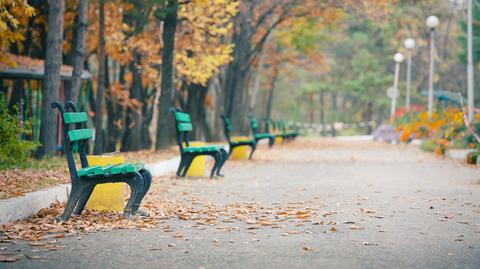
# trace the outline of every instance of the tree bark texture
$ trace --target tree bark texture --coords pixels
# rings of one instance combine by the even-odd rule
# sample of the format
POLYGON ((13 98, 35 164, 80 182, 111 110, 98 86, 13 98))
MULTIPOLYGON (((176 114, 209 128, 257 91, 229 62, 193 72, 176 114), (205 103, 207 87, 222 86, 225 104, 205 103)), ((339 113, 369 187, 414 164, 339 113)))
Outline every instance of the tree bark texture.
POLYGON ((205 99, 207 94, 208 88, 204 86, 196 84, 190 84, 188 87, 188 96, 187 107, 186 112, 190 113, 190 115, 194 129, 192 133, 191 132, 192 137, 190 138, 197 140, 201 140, 212 141, 212 135, 207 121, 207 117, 205 103, 205 99))
POLYGON ((278 75, 275 71, 275 74, 271 81, 270 88, 268 92, 267 103, 265 113, 265 119, 271 119, 272 110, 274 97, 274 93, 276 85, 277 79, 278 79, 278 75))
POLYGON ((98 56, 99 66, 97 84, 97 90, 95 104, 95 127, 96 131, 95 133, 94 154, 100 154, 104 152, 103 120, 103 104, 105 84, 106 67, 105 62, 106 62, 105 41, 105 5, 103 1, 99 1, 99 32, 98 41, 99 43, 97 52, 98 56))
POLYGON ((163 20, 163 29, 162 38, 163 42, 162 59, 161 95, 159 105, 157 130, 156 149, 162 149, 170 147, 170 146, 174 140, 175 131, 173 118, 168 111, 171 106, 173 106, 173 96, 174 92, 173 83, 173 63, 174 49, 175 35, 177 23, 177 12, 178 4, 176 0, 168 0, 167 7, 171 11, 168 12, 163 20))
MULTIPOLYGON (((134 151, 139 150, 143 148, 142 136, 143 122, 142 108, 133 109, 128 107, 127 112, 126 124, 125 126, 126 130, 122 142, 122 151, 134 151)), ((130 65, 130 69, 132 73, 133 77, 132 87, 130 91, 130 99, 142 100, 142 92, 141 75, 138 66, 140 62, 140 55, 138 52, 134 52, 135 59, 130 65)))
POLYGON ((61 82, 60 73, 62 62, 62 56, 63 46, 62 48, 63 37, 65 2, 64 0, 50 0, 48 12, 48 31, 46 41, 46 52, 44 64, 44 78, 42 84, 42 103, 41 116, 40 139, 41 145, 37 153, 39 157, 47 155, 50 156, 54 155, 56 151, 57 125, 57 113, 52 112, 51 103, 58 99, 60 86, 61 82))
POLYGON ((320 91, 320 99, 319 97, 320 103, 320 123, 322 127, 321 128, 321 135, 324 136, 325 134, 326 129, 325 126, 325 93, 324 91, 320 91))
POLYGON ((71 47, 70 63, 73 68, 71 81, 68 83, 68 87, 65 87, 65 100, 73 100, 75 103, 78 97, 82 81, 81 77, 83 69, 83 64, 85 56, 86 38, 87 34, 88 22, 88 0, 80 0, 77 7, 74 27, 73 31, 73 35, 71 47))

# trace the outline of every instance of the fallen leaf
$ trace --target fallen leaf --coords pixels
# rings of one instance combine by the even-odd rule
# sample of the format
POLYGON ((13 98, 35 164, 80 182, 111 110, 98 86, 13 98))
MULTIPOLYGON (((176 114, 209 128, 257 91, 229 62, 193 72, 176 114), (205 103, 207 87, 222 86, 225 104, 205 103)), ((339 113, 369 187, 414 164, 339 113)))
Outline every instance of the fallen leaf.
POLYGON ((0 253, 0 262, 15 262, 21 259, 21 256, 17 255, 1 255, 0 253))
POLYGON ((301 248, 305 251, 312 252, 313 250, 313 248, 306 246, 305 246, 301 248))
POLYGON ((27 255, 25 256, 29 259, 35 260, 37 259, 41 259, 45 258, 43 256, 35 255, 27 255))
POLYGON ((35 242, 28 243, 28 245, 33 246, 45 246, 48 244, 44 242, 35 241, 35 242))

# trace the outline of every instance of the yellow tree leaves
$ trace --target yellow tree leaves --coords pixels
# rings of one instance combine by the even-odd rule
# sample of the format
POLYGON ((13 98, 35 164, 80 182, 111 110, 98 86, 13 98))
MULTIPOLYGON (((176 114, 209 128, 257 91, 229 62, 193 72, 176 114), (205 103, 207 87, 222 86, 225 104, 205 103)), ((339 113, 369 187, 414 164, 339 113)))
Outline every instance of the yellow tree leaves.
POLYGON ((231 55, 233 48, 232 44, 225 44, 221 39, 226 37, 231 30, 233 25, 231 21, 233 16, 237 13, 239 2, 230 0, 197 0, 180 6, 178 12, 178 17, 181 22, 177 36, 175 56, 175 66, 178 78, 183 79, 190 83, 205 85, 210 77, 217 73, 220 66, 226 64, 232 60, 231 55))
POLYGON ((29 5, 28 5, 26 0, 0 0, 0 61, 8 64, 13 66, 13 63, 6 57, 6 53, 9 47, 9 45, 15 42, 22 41, 24 38, 23 33, 18 29, 21 20, 25 18, 31 17, 35 15, 35 9, 29 5))

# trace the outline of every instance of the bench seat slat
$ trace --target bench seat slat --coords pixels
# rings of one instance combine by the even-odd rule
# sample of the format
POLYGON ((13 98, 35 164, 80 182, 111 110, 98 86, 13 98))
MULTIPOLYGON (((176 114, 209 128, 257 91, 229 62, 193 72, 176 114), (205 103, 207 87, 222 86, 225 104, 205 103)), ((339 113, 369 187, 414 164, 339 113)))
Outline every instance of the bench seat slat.
POLYGON ((144 168, 144 163, 136 163, 132 164, 128 163, 123 163, 119 165, 114 165, 94 166, 83 168, 78 171, 78 175, 81 177, 91 177, 100 176, 117 175, 121 174, 134 173, 139 171, 144 168))
POLYGON ((255 138, 260 139, 269 138, 274 137, 274 135, 265 133, 261 133, 263 134, 257 134, 256 133, 255 138))
POLYGON ((86 176, 94 172, 97 168, 101 167, 102 166, 94 165, 96 166, 91 166, 83 168, 78 171, 78 176, 83 177, 81 176, 86 176))
POLYGON ((191 153, 210 152, 211 152, 219 150, 220 147, 216 146, 203 146, 199 147, 186 147, 184 150, 184 152, 191 153))

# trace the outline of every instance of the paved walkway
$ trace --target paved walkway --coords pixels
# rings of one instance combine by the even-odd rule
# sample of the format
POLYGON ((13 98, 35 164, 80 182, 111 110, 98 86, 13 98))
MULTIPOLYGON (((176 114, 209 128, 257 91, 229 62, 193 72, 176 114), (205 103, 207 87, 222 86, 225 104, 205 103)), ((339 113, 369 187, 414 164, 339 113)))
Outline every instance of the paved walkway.
MULTIPOLYGON (((153 195, 164 195, 177 200, 183 207, 190 208, 189 212, 177 213, 180 218, 162 220, 160 227, 150 230, 118 230, 58 239, 58 244, 65 246, 63 250, 34 252, 46 258, 40 260, 25 259, 9 264, 0 262, 0 268, 229 268, 480 268, 480 175, 477 169, 422 153, 414 147, 402 145, 398 146, 362 141, 342 141, 302 139, 289 145, 277 146, 270 150, 263 148, 259 151, 255 161, 237 161, 227 163, 224 173, 228 176, 220 180, 156 178, 155 187, 164 191, 153 195)), ((27 254, 33 247, 18 242, 14 247, 27 254)))

